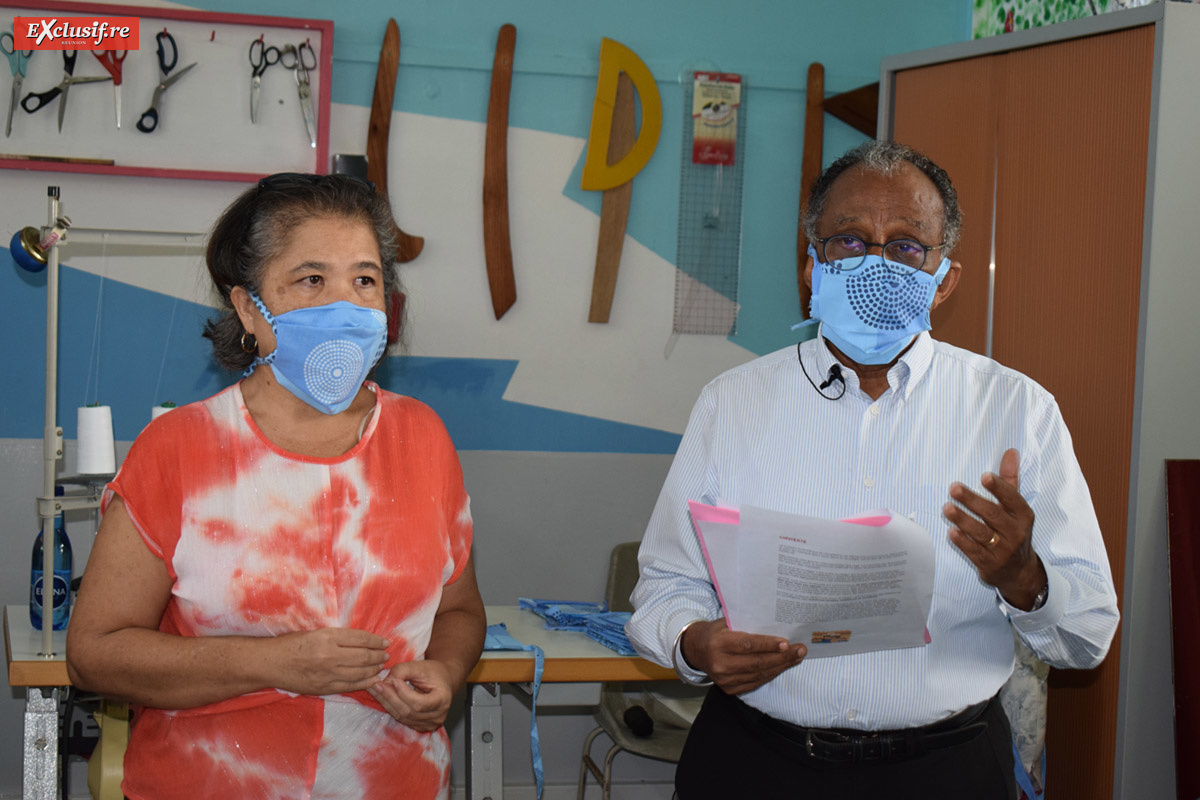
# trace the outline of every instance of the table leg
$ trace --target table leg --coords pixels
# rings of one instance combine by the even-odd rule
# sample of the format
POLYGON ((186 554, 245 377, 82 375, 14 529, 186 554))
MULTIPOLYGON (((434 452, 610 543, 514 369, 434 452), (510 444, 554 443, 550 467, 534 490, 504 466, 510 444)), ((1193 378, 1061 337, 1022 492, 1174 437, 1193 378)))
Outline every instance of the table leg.
POLYGON ((469 684, 467 698, 466 736, 468 742, 466 787, 468 800, 500 800, 503 796, 502 763, 503 759, 502 734, 502 717, 500 687, 497 683, 469 684))
POLYGON ((23 800, 58 800, 58 770, 59 689, 47 687, 29 687, 26 691, 26 708, 24 718, 23 800))

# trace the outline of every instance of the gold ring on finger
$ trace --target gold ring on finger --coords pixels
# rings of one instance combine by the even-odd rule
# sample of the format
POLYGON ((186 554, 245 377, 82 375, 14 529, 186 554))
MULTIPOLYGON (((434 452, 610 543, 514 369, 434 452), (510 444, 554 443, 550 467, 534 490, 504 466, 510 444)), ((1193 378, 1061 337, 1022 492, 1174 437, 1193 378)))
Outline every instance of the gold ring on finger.
POLYGON ((997 543, 998 539, 998 534, 993 533, 991 537, 986 544, 986 546, 991 547, 997 543))

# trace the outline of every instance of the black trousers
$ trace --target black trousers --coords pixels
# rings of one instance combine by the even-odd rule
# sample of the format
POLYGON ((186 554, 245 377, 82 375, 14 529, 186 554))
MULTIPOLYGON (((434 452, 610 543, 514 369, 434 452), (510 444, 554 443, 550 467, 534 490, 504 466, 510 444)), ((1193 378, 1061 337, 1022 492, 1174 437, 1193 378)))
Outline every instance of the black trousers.
POLYGON ((751 718, 741 701, 712 687, 691 730, 677 768, 676 787, 679 800, 727 800, 745 798, 757 800, 828 798, 836 800, 955 800, 1013 800, 1017 797, 1010 726, 999 700, 992 700, 977 721, 986 724, 978 735, 962 744, 931 750, 911 759, 849 763, 831 763, 810 757, 803 746, 751 718))

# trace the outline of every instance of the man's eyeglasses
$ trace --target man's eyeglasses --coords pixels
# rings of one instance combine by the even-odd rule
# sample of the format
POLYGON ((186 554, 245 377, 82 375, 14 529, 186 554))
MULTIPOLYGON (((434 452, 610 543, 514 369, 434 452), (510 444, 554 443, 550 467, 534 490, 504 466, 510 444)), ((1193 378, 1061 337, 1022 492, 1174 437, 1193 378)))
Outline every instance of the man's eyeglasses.
POLYGON ((269 191, 284 190, 289 188, 304 187, 318 185, 327 181, 332 178, 347 179, 374 192, 376 188, 374 183, 352 175, 342 174, 324 175, 304 173, 292 173, 288 172, 270 175, 259 180, 258 187, 259 192, 265 190, 269 191))
POLYGON ((869 247, 881 247, 886 266, 893 272, 902 275, 909 275, 921 270, 924 266, 928 252, 942 248, 944 244, 928 246, 912 239, 897 239, 885 243, 867 242, 857 236, 846 234, 841 234, 828 237, 815 239, 821 248, 822 262, 839 271, 851 271, 861 266, 868 254, 869 247))

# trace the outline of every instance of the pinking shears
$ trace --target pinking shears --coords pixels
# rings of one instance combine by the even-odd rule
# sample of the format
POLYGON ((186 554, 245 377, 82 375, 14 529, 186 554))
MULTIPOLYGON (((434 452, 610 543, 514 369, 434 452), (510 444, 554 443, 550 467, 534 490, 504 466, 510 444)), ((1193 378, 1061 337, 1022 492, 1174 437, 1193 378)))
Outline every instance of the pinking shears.
POLYGON ((110 74, 113 82, 115 103, 116 127, 120 130, 121 124, 121 92, 123 63, 129 51, 102 50, 104 51, 93 51, 93 54, 110 74))
POLYGON ((33 52, 32 50, 21 51, 16 49, 13 33, 5 32, 0 35, 0 49, 8 58, 12 74, 12 86, 10 104, 8 111, 6 125, 6 137, 10 136, 14 109, 20 100, 20 94, 26 72, 26 65, 33 52))
POLYGON ((196 62, 191 63, 173 75, 168 75, 177 64, 178 58, 178 50, 173 36, 164 30, 156 35, 157 53, 160 71, 163 77, 154 90, 151 107, 143 113, 136 124, 138 130, 148 134, 157 128, 159 120, 159 109, 163 93, 194 67, 196 62), (166 53, 168 43, 170 47, 170 57, 169 62, 166 53))
POLYGON ((73 74, 77 58, 77 50, 63 51, 64 69, 64 75, 62 81, 55 87, 45 92, 28 94, 21 101, 22 108, 28 113, 36 112, 56 98, 59 98, 58 113, 58 129, 61 133, 69 90, 73 84, 109 81, 111 77, 74 77, 73 74))

